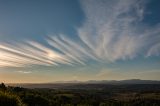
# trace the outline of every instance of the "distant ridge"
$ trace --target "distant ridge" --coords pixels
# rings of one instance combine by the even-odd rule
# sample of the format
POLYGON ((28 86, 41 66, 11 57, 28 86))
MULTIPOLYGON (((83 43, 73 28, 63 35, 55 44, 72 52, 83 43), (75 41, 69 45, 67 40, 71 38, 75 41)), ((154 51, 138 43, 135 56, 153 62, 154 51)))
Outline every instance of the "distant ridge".
POLYGON ((116 85, 132 85, 137 84, 142 85, 146 84, 145 85, 149 84, 147 85, 151 84, 150 85, 156 84, 160 85, 160 81, 156 80, 147 80, 133 79, 129 79, 127 80, 100 80, 101 81, 96 80, 82 81, 75 81, 77 80, 69 81, 60 81, 52 83, 53 82, 47 83, 9 83, 6 85, 10 86, 14 86, 28 88, 49 88, 54 89, 65 88, 63 89, 68 88, 75 88, 79 87, 82 88, 86 88, 87 86, 92 87, 98 88, 96 87, 101 86, 116 85))
POLYGON ((85 83, 90 84, 95 84, 93 83, 98 84, 98 83, 103 84, 160 84, 160 80, 148 80, 134 79, 128 79, 126 80, 95 80, 81 81, 76 80, 64 81, 57 81, 53 82, 39 83, 8 83, 9 85, 12 84, 10 85, 15 84, 57 84, 70 83, 73 84, 71 83, 75 84, 77 83, 80 84, 78 83, 87 84, 85 83))
POLYGON ((95 80, 81 81, 74 80, 72 81, 57 81, 53 83, 81 83, 96 84, 160 84, 160 81, 156 80, 148 80, 134 79, 128 79, 126 80, 95 80))
POLYGON ((95 83, 108 84, 160 84, 160 81, 156 80, 148 80, 134 79, 130 79, 126 80, 100 80, 102 81, 90 80, 85 83, 95 83))

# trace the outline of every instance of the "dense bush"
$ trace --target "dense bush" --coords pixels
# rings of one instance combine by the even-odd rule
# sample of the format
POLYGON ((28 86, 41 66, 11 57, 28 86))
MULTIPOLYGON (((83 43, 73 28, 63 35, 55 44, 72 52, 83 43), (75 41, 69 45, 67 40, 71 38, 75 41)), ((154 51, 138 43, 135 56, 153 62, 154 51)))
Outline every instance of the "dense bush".
POLYGON ((25 106, 22 102, 18 96, 5 92, 1 92, 0 90, 0 106, 25 106))
POLYGON ((49 106, 49 101, 45 98, 39 95, 35 94, 36 95, 30 94, 28 96, 28 94, 23 98, 23 102, 24 102, 29 106, 49 106))

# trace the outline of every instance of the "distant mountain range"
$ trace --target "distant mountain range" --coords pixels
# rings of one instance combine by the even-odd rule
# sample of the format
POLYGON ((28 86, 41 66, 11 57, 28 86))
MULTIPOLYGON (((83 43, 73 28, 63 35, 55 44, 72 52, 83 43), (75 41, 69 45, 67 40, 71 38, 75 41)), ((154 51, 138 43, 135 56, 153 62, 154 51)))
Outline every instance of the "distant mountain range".
POLYGON ((91 84, 160 84, 160 81, 156 80, 148 80, 134 79, 130 79, 126 80, 96 80, 82 81, 72 80, 74 81, 58 81, 53 83, 83 83, 86 84, 84 83, 91 84))
POLYGON ((64 89, 77 88, 75 89, 80 88, 94 88, 92 87, 97 88, 101 87, 100 88, 105 86, 105 87, 109 85, 111 86, 122 85, 132 85, 136 84, 140 85, 149 84, 151 85, 156 84, 160 85, 160 81, 154 80, 146 80, 134 79, 130 79, 128 80, 118 80, 120 81, 114 80, 101 80, 99 81, 95 80, 83 81, 84 82, 80 81, 75 81, 77 80, 71 81, 58 81, 53 83, 49 82, 51 83, 9 83, 6 85, 11 86, 15 86, 27 88, 50 88, 57 89, 62 88, 64 89))
POLYGON ((95 83, 108 84, 160 84, 160 81, 156 80, 147 80, 133 79, 129 79, 127 80, 103 80, 99 81, 93 80, 87 81, 87 83, 95 83))

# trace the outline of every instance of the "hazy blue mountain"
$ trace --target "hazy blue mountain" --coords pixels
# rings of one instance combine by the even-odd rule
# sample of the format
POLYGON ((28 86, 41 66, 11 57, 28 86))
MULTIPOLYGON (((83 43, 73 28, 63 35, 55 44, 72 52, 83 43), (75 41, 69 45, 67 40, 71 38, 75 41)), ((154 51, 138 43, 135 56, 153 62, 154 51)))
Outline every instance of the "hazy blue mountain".
POLYGON ((27 88, 46 88, 57 89, 61 88, 66 89, 72 89, 72 88, 76 89, 81 88, 81 89, 94 88, 96 89, 97 88, 99 89, 114 85, 146 85, 151 84, 149 85, 153 84, 152 85, 156 84, 160 85, 160 81, 152 80, 146 80, 134 79, 130 79, 128 80, 119 80, 121 81, 113 80, 99 80, 101 81, 94 80, 84 81, 86 82, 78 81, 60 81, 52 83, 51 82, 49 83, 23 83, 15 84, 17 83, 8 84, 6 85, 13 86, 17 86, 27 88))

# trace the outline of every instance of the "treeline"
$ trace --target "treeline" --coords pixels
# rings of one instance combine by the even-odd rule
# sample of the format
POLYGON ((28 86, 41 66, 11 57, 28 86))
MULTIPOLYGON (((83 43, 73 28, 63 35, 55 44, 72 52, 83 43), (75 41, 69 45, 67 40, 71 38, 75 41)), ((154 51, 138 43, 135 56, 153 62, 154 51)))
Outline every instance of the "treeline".
POLYGON ((157 93, 153 93, 151 92, 145 97, 144 98, 145 93, 143 91, 143 94, 136 94, 135 97, 129 98, 131 97, 127 97, 130 99, 121 99, 124 97, 118 96, 116 96, 120 94, 118 93, 116 93, 110 92, 106 90, 79 90, 81 89, 73 90, 65 90, 45 89, 27 89, 19 87, 14 87, 8 86, 6 87, 3 83, 1 84, 0 85, 0 106, 160 106, 160 95, 159 90, 157 93))

